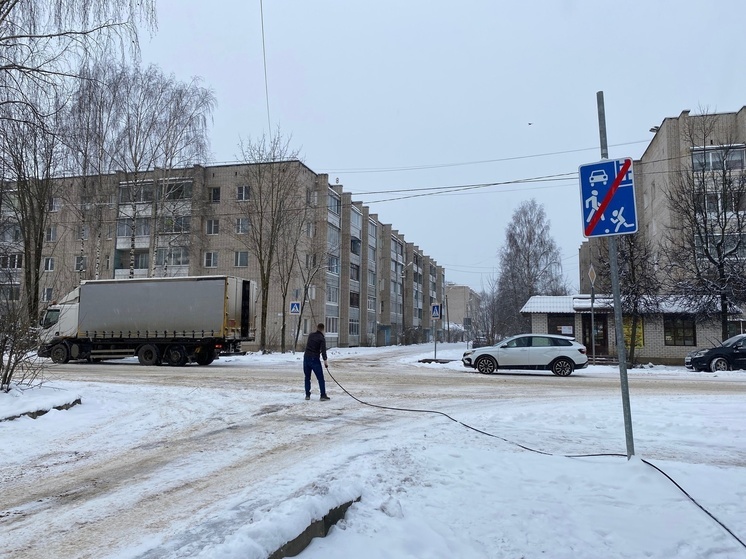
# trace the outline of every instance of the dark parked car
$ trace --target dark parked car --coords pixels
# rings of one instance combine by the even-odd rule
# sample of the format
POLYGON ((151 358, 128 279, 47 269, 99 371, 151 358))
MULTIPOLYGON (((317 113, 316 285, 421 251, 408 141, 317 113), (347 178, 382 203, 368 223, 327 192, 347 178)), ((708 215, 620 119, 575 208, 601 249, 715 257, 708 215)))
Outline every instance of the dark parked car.
POLYGON ((735 369, 746 369, 746 334, 740 334, 727 339, 718 346, 712 348, 695 350, 689 353, 685 359, 685 366, 689 369, 699 371, 709 371, 713 372, 730 370, 735 369))

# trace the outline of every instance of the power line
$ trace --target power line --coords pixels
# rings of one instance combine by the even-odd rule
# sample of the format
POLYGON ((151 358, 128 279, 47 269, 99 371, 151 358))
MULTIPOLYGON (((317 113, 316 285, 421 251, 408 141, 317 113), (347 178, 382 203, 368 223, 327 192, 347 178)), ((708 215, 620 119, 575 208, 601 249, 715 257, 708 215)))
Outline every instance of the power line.
MULTIPOLYGON (((433 169, 474 165, 536 158, 575 153, 594 150, 598 151, 598 145, 590 148, 580 148, 568 150, 516 156, 494 159, 426 165, 415 165, 399 167, 379 168, 325 169, 324 172, 329 173, 347 173, 349 174, 395 172, 433 169)), ((617 147, 645 143, 649 143, 649 139, 615 144, 609 147, 617 147)))
POLYGON ((263 0, 260 0, 261 34, 262 32, 262 51, 263 57, 264 77, 266 108, 268 124, 268 134, 271 140, 272 132, 270 114, 270 110, 268 90, 267 64, 266 57, 265 31, 264 27, 263 0))

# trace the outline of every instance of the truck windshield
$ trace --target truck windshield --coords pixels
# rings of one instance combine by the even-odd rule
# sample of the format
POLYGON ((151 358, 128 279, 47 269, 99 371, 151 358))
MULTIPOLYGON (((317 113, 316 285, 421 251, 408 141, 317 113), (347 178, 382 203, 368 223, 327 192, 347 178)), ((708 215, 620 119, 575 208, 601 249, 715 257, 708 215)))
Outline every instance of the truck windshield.
POLYGON ((59 319, 60 311, 59 309, 51 309, 46 311, 42 324, 43 329, 49 328, 57 323, 59 319))

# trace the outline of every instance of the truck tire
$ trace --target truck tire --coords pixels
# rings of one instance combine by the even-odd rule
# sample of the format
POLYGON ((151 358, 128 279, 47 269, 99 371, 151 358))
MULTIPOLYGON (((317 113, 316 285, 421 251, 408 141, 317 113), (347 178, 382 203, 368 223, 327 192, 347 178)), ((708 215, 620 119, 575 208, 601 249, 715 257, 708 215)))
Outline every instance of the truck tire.
POLYGON ((63 364, 68 363, 70 358, 70 353, 69 349, 65 343, 59 343, 52 347, 50 357, 54 363, 63 364))
POLYGON ((186 365, 188 358, 185 350, 183 346, 177 345, 172 345, 167 348, 165 353, 164 358, 169 365, 174 366, 182 366, 186 365))
POLYGON ((196 354, 196 361, 199 365, 204 366, 211 364, 214 360, 214 349, 210 346, 201 346, 196 354))
POLYGON ((157 346, 150 344, 144 344, 138 349, 137 356, 140 364, 146 366, 150 366, 159 364, 160 359, 160 355, 157 346))

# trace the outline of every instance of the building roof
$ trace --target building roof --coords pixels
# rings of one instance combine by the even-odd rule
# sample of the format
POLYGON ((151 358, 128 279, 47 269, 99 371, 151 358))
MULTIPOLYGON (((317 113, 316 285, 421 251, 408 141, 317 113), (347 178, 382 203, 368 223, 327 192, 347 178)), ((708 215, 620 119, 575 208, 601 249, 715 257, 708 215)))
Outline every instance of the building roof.
MULTIPOLYGON (((520 313, 574 314, 580 312, 591 312, 591 306, 590 295, 578 294, 580 295, 558 296, 532 296, 521 309, 520 313)), ((595 310, 602 310, 607 311, 613 308, 613 304, 611 299, 607 297, 595 297, 593 306, 595 310)))
MULTIPOLYGON (((532 296, 521 309, 520 313, 569 314, 591 312, 591 296, 586 294, 579 294, 566 296, 532 296)), ((658 311, 665 314, 684 314, 693 312, 684 299, 670 296, 658 298, 658 311)), ((607 295, 594 296, 593 308, 594 312, 613 312, 613 298, 607 295)), ((741 314, 741 310, 737 305, 729 304, 729 314, 741 314)))

